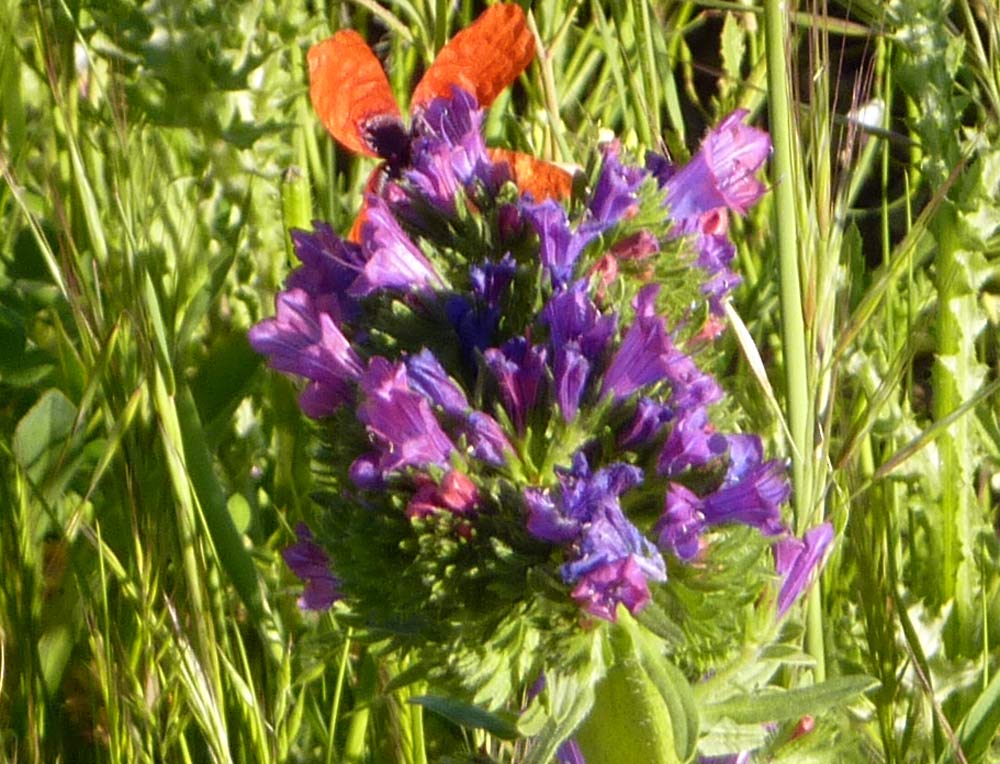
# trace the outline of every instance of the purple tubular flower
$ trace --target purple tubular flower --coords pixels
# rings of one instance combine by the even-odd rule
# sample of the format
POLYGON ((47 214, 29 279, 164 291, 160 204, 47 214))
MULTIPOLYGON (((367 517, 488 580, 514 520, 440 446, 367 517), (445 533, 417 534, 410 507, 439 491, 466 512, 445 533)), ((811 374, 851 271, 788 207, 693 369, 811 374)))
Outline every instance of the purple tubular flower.
POLYGON ((534 488, 524 490, 528 531, 537 538, 566 547, 567 562, 560 568, 564 581, 578 584, 572 594, 592 615, 614 621, 617 603, 622 602, 633 613, 649 602, 648 580, 666 581, 666 567, 656 548, 626 519, 619 502, 619 496, 642 482, 642 470, 631 465, 615 463, 592 474, 584 456, 578 452, 572 469, 560 475, 560 489, 556 492, 534 488))
POLYGON ((557 764, 587 764, 586 760, 581 751, 576 741, 571 739, 563 743, 557 751, 556 758, 557 764))
POLYGON ((669 378, 672 373, 671 363, 676 356, 680 355, 669 338, 664 319, 656 315, 653 307, 660 285, 650 284, 642 289, 636 299, 636 317, 620 344, 605 373, 601 396, 610 395, 617 400, 625 398, 641 388, 669 378))
POLYGON ((541 262, 549 274, 553 286, 557 288, 568 283, 573 274, 574 267, 579 256, 588 243, 598 235, 599 230, 574 232, 570 229, 566 209, 554 200, 550 199, 538 204, 530 203, 522 203, 522 212, 539 236, 541 262))
POLYGON ((364 268, 348 289, 348 294, 354 297, 363 297, 381 289, 417 290, 444 286, 443 280, 433 266, 407 236, 382 198, 369 194, 367 216, 361 230, 362 250, 366 258, 364 268))
POLYGON ((615 330, 616 318, 615 314, 601 315, 587 293, 588 285, 585 280, 580 280, 571 287, 557 292, 544 307, 541 314, 542 321, 548 325, 550 330, 550 343, 554 356, 554 376, 557 400, 565 421, 570 422, 576 415, 592 366, 603 354, 615 330))
POLYGON ((741 280, 729 267, 735 250, 727 235, 727 210, 743 214, 764 194, 765 186, 753 176, 769 155, 771 144, 767 133, 742 124, 748 112, 738 109, 706 135, 701 147, 688 164, 679 170, 663 157, 651 153, 646 156, 646 167, 667 192, 666 201, 675 224, 672 236, 693 235, 695 246, 699 254, 697 264, 709 273, 709 279, 703 288, 715 313, 721 314, 721 301, 741 280))
POLYGON ((698 760, 700 764, 749 764, 752 758, 752 751, 742 751, 742 752, 717 756, 700 756, 698 760))
POLYGON ((338 322, 355 318, 358 311, 357 301, 347 295, 347 289, 364 267, 365 259, 358 244, 340 239, 330 225, 315 220, 313 233, 295 229, 290 232, 296 254, 302 264, 289 275, 286 281, 286 289, 302 289, 312 297, 319 308, 330 314, 338 322))
POLYGON ((287 565, 297 577, 305 583, 302 595, 297 602, 301 610, 321 611, 329 609, 335 601, 341 598, 340 583, 330 570, 330 560, 325 550, 314 542, 310 529, 303 523, 299 523, 296 528, 298 542, 283 550, 282 555, 287 565))
POLYGON ((379 468, 379 455, 370 453, 359 456, 354 460, 349 468, 349 476, 351 480, 359 489, 378 490, 385 486, 384 476, 379 468))
POLYGON ((446 302, 445 311, 447 318, 457 334, 463 359, 470 367, 475 365, 476 351, 483 351, 492 344, 499 323, 500 315, 499 309, 479 306, 464 296, 453 295, 446 302))
POLYGON ((745 110, 736 110, 707 134, 700 148, 691 161, 666 179, 667 201, 672 217, 679 221, 700 217, 704 214, 720 208, 729 208, 743 215, 762 196, 767 188, 753 176, 770 154, 771 144, 767 133, 742 123, 749 113, 745 110))
POLYGON ((380 356, 370 359, 368 368, 361 380, 361 387, 367 399, 358 408, 358 418, 378 440, 381 447, 379 467, 383 474, 409 466, 422 467, 432 464, 444 467, 448 464, 454 447, 436 420, 427 399, 410 389, 403 364, 393 364, 380 356))
POLYGON ((791 489, 786 476, 786 469, 783 461, 773 460, 754 467, 739 483, 723 487, 703 499, 702 510, 708 523, 713 524, 738 522, 755 527, 764 535, 778 535, 785 529, 781 522, 780 505, 788 498, 791 489))
POLYGON ((248 336, 251 345, 257 352, 267 356, 269 366, 279 371, 304 377, 312 382, 300 402, 306 414, 316 418, 330 414, 340 405, 350 399, 352 393, 350 384, 359 378, 363 368, 360 359, 330 315, 317 309, 312 298, 306 291, 297 288, 280 293, 276 299, 277 315, 273 318, 262 321, 250 329, 248 336))
POLYGON ((463 431, 472 449, 473 456, 481 461, 496 467, 502 466, 507 461, 507 454, 512 453, 514 450, 499 424, 490 416, 482 412, 474 411, 467 416, 463 431))
POLYGON ((620 448, 633 450, 649 444, 658 438, 665 425, 673 419, 674 413, 670 407, 648 398, 641 398, 638 402, 634 418, 628 429, 619 437, 618 444, 620 448))
POLYGON ((464 392, 449 376, 433 353, 425 348, 418 354, 409 356, 406 361, 407 380, 409 387, 422 395, 433 404, 439 406, 448 414, 458 417, 464 416, 469 409, 469 402, 464 392))
POLYGON ((618 559, 598 567, 584 575, 570 595, 590 614, 612 622, 617 622, 617 604, 624 604, 629 611, 635 613, 642 609, 651 599, 647 578, 637 562, 636 556, 632 555, 625 558, 618 559))
MULTIPOLYGON (((405 171, 405 178, 412 185, 416 196, 428 203, 439 212, 449 217, 454 217, 457 212, 458 191, 461 184, 455 173, 452 162, 452 150, 443 142, 424 138, 413 141, 412 157, 410 168, 405 171)), ((408 219, 416 215, 411 209, 400 210, 408 219)), ((410 206, 404 202, 403 208, 410 206)))
POLYGON ((501 349, 492 348, 485 351, 484 356, 489 367, 499 383, 501 396, 507 410, 519 433, 523 433, 527 420, 528 412, 535 406, 546 370, 547 350, 540 346, 530 345, 524 337, 516 337, 506 342, 501 349))
POLYGON ((706 526, 701 499, 687 488, 671 482, 668 487, 665 498, 665 511, 653 529, 658 535, 658 547, 684 561, 689 562, 697 557, 701 548, 701 534, 706 526))
POLYGON ((751 470, 759 465, 763 459, 763 447, 759 436, 751 434, 734 434, 726 436, 729 453, 729 465, 724 480, 724 485, 731 485, 744 479, 751 470))
POLYGON ((724 397, 723 390, 713 376, 702 371, 691 358, 676 348, 673 348, 667 361, 668 369, 666 376, 672 387, 670 402, 676 409, 700 407, 717 402, 724 397))
POLYGON ((603 232, 624 219, 634 216, 638 210, 638 204, 636 192, 647 175, 646 171, 641 168, 623 165, 619 160, 620 146, 619 141, 612 141, 603 146, 603 164, 594 191, 588 206, 590 217, 584 224, 588 231, 603 232))
POLYGON ((589 286, 586 280, 579 280, 570 287, 559 291, 551 297, 541 312, 542 323, 548 325, 550 332, 550 345, 555 351, 570 343, 577 343, 580 351, 589 361, 596 361, 602 355, 615 331, 618 317, 614 314, 602 315, 588 294, 589 286))
POLYGON ((782 539, 773 546, 777 573, 783 578, 778 598, 778 618, 782 617, 808 586, 814 574, 819 568, 826 552, 834 537, 834 529, 830 523, 825 522, 806 532, 802 540, 792 537, 782 539))
POLYGON ((658 461, 658 473, 667 476, 676 476, 689 467, 704 467, 724 453, 729 445, 725 437, 715 432, 708 419, 707 410, 702 406, 691 409, 682 409, 675 422, 665 442, 658 461))
POLYGON ((415 131, 418 136, 416 153, 419 153, 421 141, 425 140, 431 145, 444 148, 448 165, 447 172, 468 190, 477 182, 482 183, 487 190, 495 192, 509 177, 504 165, 496 165, 489 159, 482 134, 483 112, 474 96, 461 88, 453 86, 450 98, 435 98, 427 106, 416 113, 413 122, 415 131))
POLYGON ((702 532, 709 526, 735 522, 754 527, 766 537, 781 534, 784 530, 781 520, 780 506, 788 497, 790 490, 783 462, 775 460, 755 466, 738 482, 731 485, 724 485, 715 492, 701 498, 685 487, 674 483, 669 484, 665 499, 664 511, 653 530, 658 534, 658 546, 685 561, 693 560, 700 551, 702 532))
POLYGON ((470 366, 474 366, 476 351, 483 351, 492 344, 498 327, 501 315, 501 301, 516 271, 516 263, 508 252, 500 261, 475 265, 470 268, 470 278, 474 299, 456 295, 449 298, 445 308, 449 321, 458 335, 463 358, 470 366))
POLYGON ((555 361, 553 370, 556 400, 565 422, 569 423, 576 417, 590 372, 591 364, 576 346, 576 342, 559 349, 556 353, 555 361))
POLYGON ((508 251, 499 261, 490 261, 470 266, 469 272, 470 280, 474 295, 486 305, 492 308, 498 307, 516 273, 517 268, 516 262, 508 251))

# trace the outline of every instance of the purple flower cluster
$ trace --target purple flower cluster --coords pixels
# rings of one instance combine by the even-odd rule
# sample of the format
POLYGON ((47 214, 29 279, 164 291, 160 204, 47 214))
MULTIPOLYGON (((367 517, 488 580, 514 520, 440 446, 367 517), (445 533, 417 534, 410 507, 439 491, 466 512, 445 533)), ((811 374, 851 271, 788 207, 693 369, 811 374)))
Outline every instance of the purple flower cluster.
MULTIPOLYGON (((733 253, 725 228, 729 209, 742 214, 765 190, 754 176, 770 149, 766 134, 742 124, 746 113, 736 112, 710 133, 691 162, 680 169, 654 156, 641 168, 623 162, 618 144, 606 144, 594 188, 573 217, 561 203, 511 193, 507 165, 490 161, 481 133, 482 115, 472 96, 456 88, 449 99, 435 99, 416 119, 409 166, 368 199, 358 244, 343 240, 324 224, 292 236, 301 264, 277 299, 276 316, 252 327, 249 342, 278 371, 305 379, 300 408, 313 419, 350 415, 367 436, 347 473, 356 490, 396 497, 387 506, 416 522, 446 512, 471 532, 482 515, 516 511, 530 536, 551 546, 572 598, 592 616, 614 621, 619 604, 636 613, 652 598, 650 583, 667 580, 663 551, 687 562, 699 557, 712 527, 732 523, 748 524, 767 536, 786 537, 779 510, 789 493, 783 462, 765 460, 758 437, 717 432, 709 414, 724 392, 688 355, 679 320, 671 326, 660 308, 661 286, 633 283, 631 300, 611 305, 606 290, 616 280, 616 259, 647 259, 669 240, 688 236, 705 273, 703 294, 717 305, 737 280, 728 269, 733 253), (662 485, 650 538, 630 519, 622 501, 650 501, 647 485, 662 485), (483 241, 463 249, 435 246, 429 231, 458 230, 471 215, 483 241), (378 319, 388 314, 412 316, 414 325, 431 328, 420 340, 378 319), (663 218, 657 229, 629 227, 650 202, 663 218), (522 505, 514 509, 497 501, 496 481, 512 486, 522 505)), ((778 573, 784 578, 778 606, 783 615, 823 556, 830 534, 818 531, 801 541, 785 538, 776 547, 778 573)), ((307 582, 304 606, 328 605, 341 589, 324 552, 302 528, 299 542, 285 553, 290 567, 307 582)))

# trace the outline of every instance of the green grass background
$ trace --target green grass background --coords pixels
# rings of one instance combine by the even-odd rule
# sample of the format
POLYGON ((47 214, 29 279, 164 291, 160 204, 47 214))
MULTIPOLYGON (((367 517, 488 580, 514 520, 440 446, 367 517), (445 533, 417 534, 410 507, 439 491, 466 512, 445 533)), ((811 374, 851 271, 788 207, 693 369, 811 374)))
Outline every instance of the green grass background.
MULTIPOLYGON (((308 46, 343 25, 358 28, 371 40, 403 105, 434 51, 482 9, 472 2, 391 2, 0 0, 0 679, 0 762, 404 762, 517 760, 523 749, 423 713, 386 684, 406 666, 357 645, 332 616, 304 617, 295 607, 297 584, 278 557, 297 521, 310 518, 310 432, 297 410, 293 384, 265 370, 245 339, 249 325, 271 314, 273 297, 294 261, 286 231, 320 217, 346 231, 370 165, 336 149, 310 110, 304 61, 308 46)), ((683 161, 707 127, 738 106, 773 133, 770 193, 747 219, 734 222, 743 282, 732 303, 747 332, 724 338, 729 387, 774 452, 792 456, 795 524, 799 531, 829 517, 839 531, 835 550, 804 611, 804 642, 817 678, 867 673, 882 684, 836 718, 821 716, 810 735, 850 737, 860 760, 895 762, 999 761, 1000 681, 995 680, 1000 615, 997 524, 1000 454, 996 372, 1000 290, 1000 4, 995 0, 804 0, 788 11, 775 2, 543 0, 530 6, 540 54, 515 88, 499 98, 486 123, 489 141, 585 165, 603 129, 613 130, 631 151, 660 147, 683 161)), ((775 744, 774 757, 805 762, 804 753, 775 744)))

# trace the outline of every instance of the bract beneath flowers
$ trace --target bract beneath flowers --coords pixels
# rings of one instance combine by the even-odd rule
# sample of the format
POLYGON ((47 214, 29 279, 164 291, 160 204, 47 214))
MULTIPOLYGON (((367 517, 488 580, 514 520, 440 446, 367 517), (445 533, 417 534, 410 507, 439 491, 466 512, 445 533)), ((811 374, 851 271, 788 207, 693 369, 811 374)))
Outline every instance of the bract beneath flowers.
POLYGON ((729 431, 717 414, 724 390, 691 352, 719 331, 714 313, 736 282, 725 216, 745 213, 765 189, 755 175, 769 152, 767 135, 743 124, 747 114, 737 111, 711 132, 690 164, 678 168, 656 155, 635 166, 615 143, 605 146, 595 162, 590 193, 566 203, 534 199, 511 182, 505 165, 492 163, 480 133, 482 116, 473 96, 455 87, 448 99, 434 99, 423 112, 409 169, 369 198, 358 244, 339 238, 325 223, 292 236, 301 264, 277 299, 277 315, 253 327, 249 342, 275 369, 304 381, 301 410, 318 423, 326 513, 314 539, 305 530, 285 558, 308 587, 302 604, 315 608, 339 596, 371 626, 442 642, 476 632, 490 640, 506 617, 527 613, 570 634, 583 622, 614 621, 621 605, 634 614, 670 593, 670 577, 710 556, 716 534, 739 525, 782 542, 778 548, 781 615, 800 592, 830 541, 824 534, 789 540, 780 512, 789 492, 783 461, 765 460, 759 438, 729 431))

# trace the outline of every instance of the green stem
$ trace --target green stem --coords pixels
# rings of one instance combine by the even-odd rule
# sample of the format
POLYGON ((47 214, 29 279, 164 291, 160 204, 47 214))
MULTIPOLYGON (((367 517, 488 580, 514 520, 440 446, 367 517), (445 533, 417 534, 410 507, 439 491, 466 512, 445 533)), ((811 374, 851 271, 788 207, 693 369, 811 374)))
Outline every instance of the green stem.
MULTIPOLYGON (((809 397, 809 380, 799 264, 796 197, 795 146, 792 135, 793 107, 788 77, 787 15, 781 0, 766 0, 764 8, 765 22, 765 41, 767 52, 770 126, 774 149, 775 194, 774 225, 780 270, 780 293, 784 359, 787 389, 789 429, 792 435, 795 527, 799 533, 810 519, 812 494, 809 460, 812 454, 809 397)), ((810 595, 807 619, 806 649, 815 661, 814 679, 821 682, 825 675, 822 612, 818 588, 810 595)))
POLYGON ((799 268, 796 202, 794 181, 796 177, 792 134, 793 110, 787 72, 786 32, 787 20, 781 0, 766 0, 765 10, 770 126, 774 150, 773 158, 775 181, 774 225, 780 270, 780 292, 783 345, 787 389, 789 426, 793 441, 793 473, 795 492, 796 526, 805 520, 810 492, 806 483, 806 463, 810 454, 808 419, 808 383, 805 336, 799 268))

